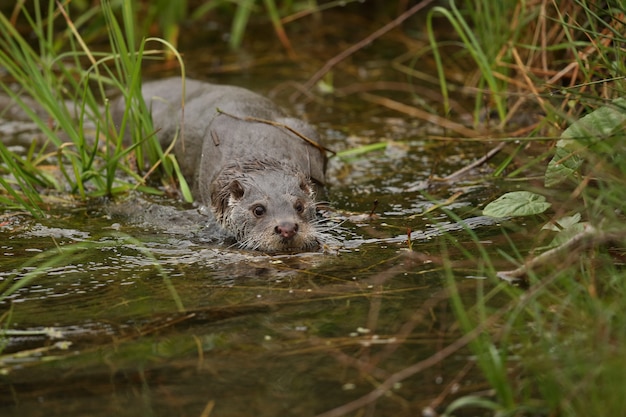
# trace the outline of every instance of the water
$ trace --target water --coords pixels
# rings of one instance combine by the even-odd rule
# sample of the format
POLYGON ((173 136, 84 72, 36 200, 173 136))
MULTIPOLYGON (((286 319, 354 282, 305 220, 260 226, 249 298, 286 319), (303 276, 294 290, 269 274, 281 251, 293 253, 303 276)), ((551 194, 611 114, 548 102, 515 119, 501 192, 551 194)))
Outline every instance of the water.
MULTIPOLYGON (((441 351, 460 336, 445 293, 445 276, 440 262, 442 237, 434 225, 448 224, 452 240, 462 247, 473 248, 472 238, 441 210, 426 211, 456 195, 445 207, 462 218, 472 218, 472 227, 486 246, 501 233, 499 225, 479 219, 481 205, 499 192, 488 176, 489 166, 475 169, 470 175, 450 183, 426 181, 432 176, 444 177, 489 151, 490 144, 424 139, 429 128, 420 122, 350 96, 342 99, 323 98, 316 102, 291 104, 283 81, 298 80, 313 72, 310 61, 288 62, 270 35, 261 37, 243 53, 233 54, 212 40, 216 33, 200 30, 181 40, 190 77, 245 86, 275 97, 278 102, 312 121, 326 139, 327 146, 338 151, 383 141, 390 142, 385 149, 343 160, 330 160, 328 197, 335 217, 345 221, 335 235, 341 244, 328 253, 274 255, 246 252, 201 241, 195 234, 175 233, 120 219, 99 207, 78 207, 70 212, 51 212, 48 219, 36 222, 24 214, 8 214, 0 220, 0 283, 12 284, 36 272, 32 282, 0 304, 10 331, 0 365, 0 414, 4 416, 251 416, 314 416, 363 397, 398 372, 441 351), (218 55, 220 63, 231 62, 237 70, 227 74, 207 71, 218 55), (411 231, 414 252, 409 252, 406 236, 411 231), (374 208, 377 217, 362 220, 374 208), (360 215, 360 221, 350 221, 352 215, 360 215)), ((420 415, 426 407, 439 408, 460 395, 485 389, 468 351, 462 347, 396 384, 366 407, 375 416, 420 415)), ((369 48, 336 78, 347 77, 354 68, 362 71, 366 81, 392 70, 384 65, 389 48, 369 48)), ((459 282, 472 294, 480 268, 469 261, 455 269, 459 282)), ((291 39, 306 57, 306 48, 317 48, 302 34, 291 39)), ((148 75, 168 73, 162 67, 150 66, 148 75)), ((159 204, 179 210, 176 202, 157 200, 159 204)), ((463 258, 456 248, 450 248, 451 257, 463 258)), ((337 45, 329 44, 327 56, 337 45)))
MULTIPOLYGON (((105 245, 85 249, 51 268, 31 285, 14 294, 11 329, 36 330, 52 327, 61 333, 57 339, 46 335, 13 335, 5 353, 47 348, 60 341, 72 342, 67 350, 52 349, 18 358, 6 358, 3 367, 10 373, 2 379, 8 389, 2 392, 3 415, 69 414, 74 415, 198 415, 213 400, 215 415, 314 415, 370 392, 374 380, 383 380, 412 363, 431 355, 457 335, 447 328, 454 322, 444 297, 427 312, 419 308, 440 292, 443 283, 439 267, 412 257, 398 245, 365 244, 337 255, 305 254, 294 256, 270 256, 210 247, 160 236, 140 238, 156 259, 151 259, 121 235, 121 230, 106 233, 107 218, 92 218, 80 231, 62 226, 48 231, 63 248, 83 240, 105 245), (180 311, 175 298, 182 301, 185 311, 180 311), (155 263, 168 274, 165 280, 155 263)), ((380 412, 397 413, 406 409, 415 411, 439 394, 442 383, 467 364, 466 352, 398 385, 378 406, 380 412)), ((4 239, 3 251, 24 262, 28 253, 40 254, 50 237, 42 237, 45 228, 37 223, 35 235, 4 239)))

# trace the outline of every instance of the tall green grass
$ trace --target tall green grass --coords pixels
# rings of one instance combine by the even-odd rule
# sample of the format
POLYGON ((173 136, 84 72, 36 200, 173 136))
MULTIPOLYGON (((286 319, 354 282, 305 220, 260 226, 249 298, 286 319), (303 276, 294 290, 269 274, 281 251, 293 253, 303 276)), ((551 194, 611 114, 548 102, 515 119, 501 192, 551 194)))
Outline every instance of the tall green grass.
MULTIPOLYGON (((494 318, 497 324, 484 331, 471 345, 478 365, 493 391, 464 397, 450 404, 444 415, 456 415, 469 407, 482 409, 485 415, 549 415, 570 416, 623 414, 626 404, 622 388, 626 378, 626 274, 624 270, 626 235, 624 204, 626 197, 625 131, 626 107, 622 98, 626 95, 625 22, 622 1, 610 0, 601 4, 583 0, 559 2, 494 2, 472 1, 433 8, 429 16, 429 32, 445 97, 449 85, 433 24, 436 16, 444 16, 455 29, 467 54, 475 61, 478 74, 475 116, 487 105, 486 97, 493 101, 504 130, 508 122, 521 109, 516 103, 523 100, 534 105, 526 109, 542 116, 524 143, 541 156, 532 163, 524 162, 525 169, 503 168, 504 179, 515 179, 515 190, 526 181, 526 193, 513 192, 485 207, 485 213, 500 213, 508 217, 542 215, 546 226, 531 227, 524 239, 505 236, 509 245, 489 254, 478 236, 472 235, 477 250, 462 247, 452 237, 443 249, 453 245, 477 265, 477 274, 489 279, 476 284, 473 296, 452 291, 452 303, 462 329, 467 333, 494 318), (561 132, 554 137, 550 163, 545 157, 545 133, 561 132), (542 187, 531 179, 543 165, 546 179, 542 187), (531 250, 519 246, 521 240, 531 243, 531 250), (501 277, 515 282, 515 287, 501 277)), ((458 277, 450 264, 446 264, 449 287, 456 289, 458 277)))
POLYGON ((108 1, 102 1, 101 10, 109 36, 110 51, 102 52, 91 48, 82 37, 69 11, 53 0, 42 3, 36 0, 29 9, 22 5, 15 15, 32 31, 35 41, 27 40, 6 16, 0 14, 0 64, 8 73, 7 82, 0 83, 3 93, 11 97, 37 126, 45 139, 39 148, 25 156, 15 154, 0 143, 0 155, 5 163, 5 173, 10 172, 13 176, 3 178, 0 183, 6 191, 2 198, 5 204, 27 208, 34 214, 38 214, 42 205, 40 188, 53 188, 62 193, 69 192, 83 200, 95 197, 110 196, 136 188, 155 193, 160 192, 150 184, 145 174, 157 166, 163 167, 164 178, 177 175, 175 160, 162 150, 154 135, 150 114, 140 94, 142 62, 146 56, 160 56, 162 52, 147 49, 148 44, 158 42, 170 47, 165 41, 153 38, 140 39, 134 30, 135 15, 131 2, 123 2, 117 9, 108 1), (110 98, 119 95, 129 105, 124 108, 121 126, 113 122, 110 98), (56 181, 45 175, 40 167, 55 161, 63 181, 56 181))
POLYGON ((548 122, 560 126, 577 118, 582 109, 588 110, 598 106, 604 100, 616 97, 624 88, 624 51, 615 45, 624 35, 619 23, 623 19, 618 16, 624 5, 617 0, 610 0, 604 7, 585 0, 570 0, 556 4, 550 1, 526 2, 515 0, 496 2, 477 0, 467 0, 458 5, 459 1, 450 0, 447 4, 431 8, 427 18, 427 30, 437 69, 439 84, 444 100, 444 110, 449 112, 449 92, 456 87, 448 76, 447 63, 442 54, 449 53, 450 43, 436 28, 441 26, 441 18, 448 22, 458 37, 461 52, 454 50, 455 56, 466 55, 475 66, 476 76, 468 75, 465 91, 473 90, 475 98, 474 119, 477 125, 484 124, 489 110, 493 109, 497 117, 493 125, 504 131, 512 119, 525 117, 525 113, 534 111, 544 113, 548 118, 542 127, 548 122))
POLYGON ((450 1, 448 5, 434 7, 428 12, 427 29, 434 57, 437 64, 439 82, 444 100, 444 109, 447 114, 450 110, 447 77, 437 40, 437 34, 434 28, 435 18, 442 17, 446 19, 459 37, 464 47, 475 63, 480 74, 476 87, 477 91, 476 95, 475 118, 478 119, 481 112, 485 107, 494 107, 500 120, 505 121, 507 112, 506 106, 508 85, 502 78, 507 76, 509 71, 504 64, 511 58, 500 55, 507 42, 516 41, 519 33, 508 24, 511 12, 519 4, 518 0, 505 0, 497 2, 486 0, 466 0, 461 10, 454 1, 450 1))

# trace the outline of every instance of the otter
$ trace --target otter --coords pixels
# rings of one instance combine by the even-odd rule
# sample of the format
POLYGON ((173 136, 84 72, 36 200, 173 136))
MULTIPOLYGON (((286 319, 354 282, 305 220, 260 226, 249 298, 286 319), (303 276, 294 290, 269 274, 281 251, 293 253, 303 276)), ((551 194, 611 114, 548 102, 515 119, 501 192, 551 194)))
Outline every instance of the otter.
POLYGON ((317 133, 309 124, 299 119, 290 117, 270 100, 241 87, 218 85, 185 78, 183 102, 183 83, 180 77, 143 83, 142 94, 152 114, 154 127, 161 145, 167 147, 176 138, 174 153, 186 179, 191 184, 193 197, 211 210, 219 224, 232 235, 240 248, 268 252, 312 251, 319 248, 321 236, 317 226, 316 191, 324 186, 326 158, 317 133))

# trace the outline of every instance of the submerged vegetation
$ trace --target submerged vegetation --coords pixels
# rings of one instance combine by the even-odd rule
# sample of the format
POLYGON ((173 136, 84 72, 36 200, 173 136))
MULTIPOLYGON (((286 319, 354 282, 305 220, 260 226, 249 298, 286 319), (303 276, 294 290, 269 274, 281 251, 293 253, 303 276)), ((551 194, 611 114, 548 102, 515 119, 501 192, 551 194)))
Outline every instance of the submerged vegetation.
MULTIPOLYGON (((484 214, 508 220, 497 256, 489 255, 484 241, 469 229, 473 247, 462 246, 452 235, 440 241, 448 295, 464 335, 459 345, 468 345, 490 389, 457 398, 439 410, 445 415, 459 415, 479 409, 481 415, 515 416, 532 415, 620 415, 626 407, 621 388, 626 377, 626 275, 624 271, 626 178, 626 25, 622 1, 467 0, 432 3, 426 12, 427 45, 414 58, 431 55, 437 66, 436 74, 424 74, 396 59, 394 67, 411 80, 431 80, 433 95, 441 100, 427 111, 363 93, 361 97, 423 119, 440 121, 440 128, 490 143, 497 141, 507 143, 492 174, 511 186, 500 198, 483 202, 484 214), (471 296, 460 286, 451 251, 463 254, 475 268, 473 275, 487 278, 477 281, 471 296), (451 60, 470 62, 474 72, 461 85, 446 70, 451 60), (518 217, 531 216, 541 223, 524 236, 530 243, 520 246, 518 217), (463 108, 455 105, 454 96, 472 97, 471 122, 461 125, 463 108), (450 25, 455 35, 441 40, 437 25, 450 25)), ((30 9, 20 1, 10 15, 0 14, 0 64, 10 82, 0 82, 3 92, 15 100, 25 115, 37 125, 43 139, 20 155, 0 141, 0 204, 4 210, 25 210, 40 217, 49 203, 44 194, 76 195, 82 201, 139 190, 150 193, 170 193, 176 182, 184 199, 191 198, 174 158, 155 141, 150 118, 139 92, 143 59, 153 58, 182 60, 175 48, 180 23, 186 19, 197 19, 217 9, 233 14, 229 45, 239 47, 252 12, 267 16, 288 56, 294 55, 284 17, 315 12, 336 4, 296 1, 282 9, 273 1, 208 2, 196 8, 181 2, 102 1, 96 12, 87 13, 89 2, 71 7, 52 0, 45 3, 36 0, 30 9), (110 52, 97 52, 89 46, 86 34, 96 37, 89 24, 107 29, 110 52), (128 104, 121 127, 113 123, 110 97, 121 94, 128 104), (16 18, 35 34, 34 41, 15 28, 16 18), (141 25, 135 20, 140 7, 150 17, 141 25), (164 38, 147 36, 156 24, 164 38), (46 168, 56 162, 56 175, 46 168), (132 139, 123 143, 127 130, 132 139)), ((36 270, 17 284, 3 283, 1 297, 37 278, 36 270)), ((382 391, 353 404, 359 408, 381 396, 382 391)), ((166 281, 180 311, 184 308, 170 281, 166 281)), ((310 84, 332 93, 320 76, 310 84)), ((45 267, 56 261, 47 253, 40 257, 45 267)), ((347 406, 327 415, 347 415, 352 409, 347 406)), ((328 73, 347 53, 325 67, 328 73)), ((389 29, 406 21, 407 15, 389 29)))

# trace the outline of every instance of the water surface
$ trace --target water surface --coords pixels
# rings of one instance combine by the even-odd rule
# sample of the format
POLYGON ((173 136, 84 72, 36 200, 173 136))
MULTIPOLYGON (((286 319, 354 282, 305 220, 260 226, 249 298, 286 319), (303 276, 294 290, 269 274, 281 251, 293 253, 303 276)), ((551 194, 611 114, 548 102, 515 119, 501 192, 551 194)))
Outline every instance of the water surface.
MULTIPOLYGON (((190 77, 244 86, 274 97, 279 103, 311 121, 325 138, 327 147, 339 151, 384 141, 389 144, 379 150, 342 159, 330 159, 328 195, 337 243, 325 253, 267 255, 204 242, 199 234, 160 228, 115 217, 101 202, 51 211, 47 219, 36 221, 25 214, 5 213, 0 222, 0 282, 8 285, 38 273, 33 283, 17 291, 0 305, 9 324, 0 377, 0 413, 4 416, 252 416, 314 416, 364 396, 396 373, 437 353, 460 336, 445 291, 446 276, 440 263, 444 246, 455 260, 464 259, 459 248, 474 249, 473 237, 443 210, 428 210, 445 202, 446 209, 465 220, 480 217, 480 207, 499 192, 487 164, 452 182, 432 181, 460 169, 489 150, 493 144, 431 139, 433 127, 352 96, 341 98, 318 95, 315 101, 289 102, 289 82, 302 82, 323 61, 304 58, 320 47, 306 35, 306 23, 297 24, 292 40, 302 55, 299 61, 288 61, 271 35, 248 42, 243 52, 232 54, 216 38, 215 28, 201 28, 180 40, 190 77), (438 230, 442 224, 450 232, 446 237, 438 230), (411 234, 412 252, 406 236, 411 234), (375 217, 366 216, 374 207, 375 217)), ((427 406, 439 410, 457 396, 485 388, 467 350, 462 349, 396 384, 369 407, 370 416, 418 416, 427 406)), ((389 56, 404 47, 392 36, 358 54, 349 66, 337 72, 338 84, 359 69, 363 83, 390 75, 389 56)), ((488 249, 501 235, 500 225, 479 218, 471 223, 476 235, 488 249)), ((481 266, 466 261, 454 269, 458 282, 472 295, 481 266)), ((156 64, 148 68, 145 76, 153 78, 174 72, 156 64)), ((158 199, 151 202, 177 210, 189 209, 176 202, 158 199)), ((329 42, 324 56, 331 56, 337 44, 329 42)), ((336 35, 331 31, 315 35, 317 40, 336 35)), ((340 21, 345 15, 331 15, 330 21, 340 21)), ((365 35, 371 26, 357 32, 365 35)))

